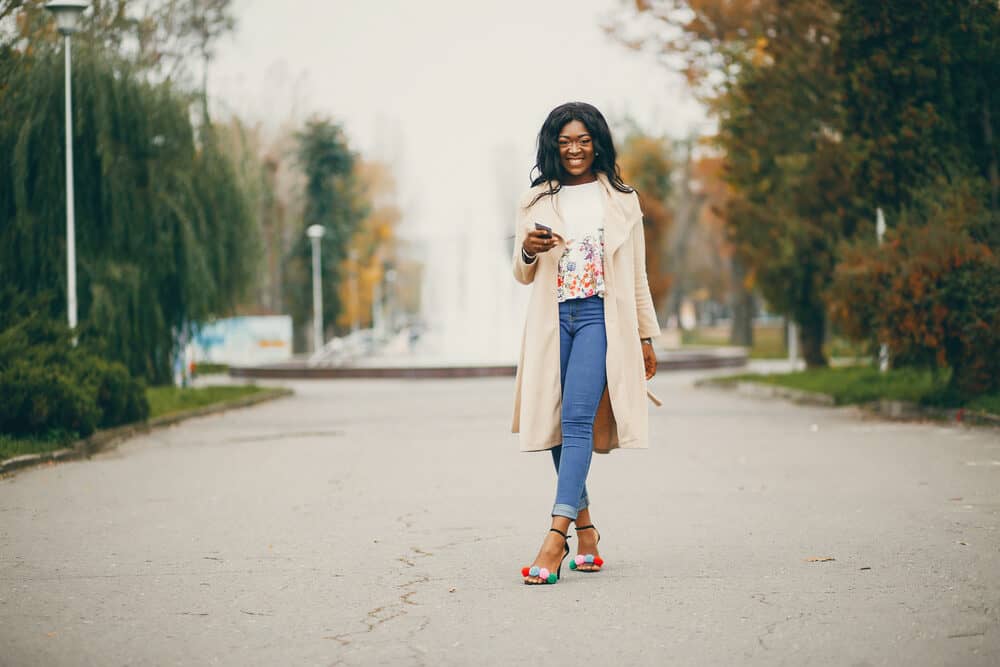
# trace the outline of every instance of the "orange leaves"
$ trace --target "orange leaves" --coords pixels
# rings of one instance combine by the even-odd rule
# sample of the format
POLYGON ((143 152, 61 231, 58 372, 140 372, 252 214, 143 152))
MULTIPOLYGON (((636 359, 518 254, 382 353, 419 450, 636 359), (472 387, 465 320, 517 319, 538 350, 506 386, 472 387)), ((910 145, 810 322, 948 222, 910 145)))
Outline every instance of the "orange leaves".
POLYGON ((395 261, 395 228, 402 215, 395 203, 395 180, 387 165, 373 161, 359 160, 355 163, 355 173, 365 197, 371 204, 371 209, 350 240, 347 256, 341 266, 340 274, 343 278, 337 287, 342 308, 337 319, 338 327, 347 328, 356 323, 362 327, 371 326, 373 316, 373 306, 380 295, 379 291, 385 279, 386 265, 395 261))
POLYGON ((947 223, 963 205, 963 193, 948 188, 936 198, 940 205, 923 212, 921 220, 899 225, 891 232, 882 248, 854 246, 844 250, 830 290, 830 314, 851 338, 888 343, 893 358, 905 360, 907 364, 951 368, 953 390, 966 396, 998 387, 1000 383, 1000 307, 1000 263, 988 246, 976 241, 967 229, 947 223))
POLYGON ((751 63, 756 67, 761 67, 771 65, 774 61, 772 56, 767 52, 768 42, 766 37, 761 36, 755 41, 751 54, 751 63))

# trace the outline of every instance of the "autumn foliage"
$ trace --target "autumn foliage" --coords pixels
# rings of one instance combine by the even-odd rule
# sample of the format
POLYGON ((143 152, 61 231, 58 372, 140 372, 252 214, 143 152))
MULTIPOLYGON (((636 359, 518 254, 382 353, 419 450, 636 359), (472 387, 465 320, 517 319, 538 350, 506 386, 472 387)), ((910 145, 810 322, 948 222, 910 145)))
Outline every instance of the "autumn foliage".
POLYGON ((887 344, 896 365, 911 365, 951 370, 950 386, 956 396, 968 396, 1000 389, 1000 258, 989 245, 977 239, 975 225, 968 224, 989 215, 981 208, 981 200, 952 185, 941 193, 942 202, 932 204, 924 219, 910 219, 889 232, 881 248, 865 244, 845 248, 830 291, 832 317, 852 338, 887 344))
POLYGON ((718 120, 717 147, 723 152, 725 179, 731 190, 723 213, 736 256, 747 262, 769 307, 797 321, 804 355, 809 366, 826 364, 822 346, 832 324, 855 340, 889 344, 893 366, 915 365, 949 369, 951 388, 958 396, 997 390, 1000 373, 998 325, 1000 229, 1000 96, 1000 6, 995 2, 952 2, 948 0, 778 0, 634 0, 607 29, 626 45, 658 47, 666 65, 680 72, 718 120), (890 230, 882 247, 876 244, 874 224, 877 209, 883 209, 890 230))
POLYGON ((627 137, 621 148, 620 162, 624 179, 638 190, 643 215, 646 253, 646 264, 652 301, 658 307, 664 302, 672 283, 671 267, 665 266, 663 261, 669 232, 673 222, 673 214, 668 205, 671 189, 671 166, 670 157, 671 145, 668 139, 647 136, 635 131, 627 137))

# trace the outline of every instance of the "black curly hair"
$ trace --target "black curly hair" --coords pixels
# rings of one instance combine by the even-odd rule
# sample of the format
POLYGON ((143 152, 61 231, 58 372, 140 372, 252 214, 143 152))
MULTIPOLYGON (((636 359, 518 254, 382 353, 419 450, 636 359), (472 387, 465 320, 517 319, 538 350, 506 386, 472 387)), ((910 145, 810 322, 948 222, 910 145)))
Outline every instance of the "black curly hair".
POLYGON ((574 120, 581 122, 587 129, 594 143, 595 156, 592 168, 594 172, 604 173, 615 189, 625 193, 634 192, 633 188, 625 184, 622 180, 616 160, 616 154, 610 129, 605 118, 597 108, 585 102, 570 102, 561 105, 552 110, 544 122, 538 136, 536 163, 532 169, 531 173, 539 172, 532 179, 532 187, 544 183, 548 183, 548 190, 540 193, 531 201, 530 206, 537 202, 541 197, 554 194, 559 191, 565 172, 559 154, 558 139, 561 129, 574 120))

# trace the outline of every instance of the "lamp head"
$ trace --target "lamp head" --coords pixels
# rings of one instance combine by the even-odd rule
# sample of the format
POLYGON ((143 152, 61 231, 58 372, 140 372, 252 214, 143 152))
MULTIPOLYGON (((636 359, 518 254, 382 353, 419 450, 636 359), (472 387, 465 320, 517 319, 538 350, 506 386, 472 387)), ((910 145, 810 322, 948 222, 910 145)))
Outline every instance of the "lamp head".
POLYGON ((53 0, 45 5, 46 9, 50 11, 55 15, 57 28, 62 35, 70 35, 78 30, 79 18, 83 11, 89 7, 89 1, 85 0, 53 0))
POLYGON ((315 224, 308 227, 306 231, 308 237, 312 239, 317 239, 321 238, 325 233, 325 228, 321 225, 315 224))

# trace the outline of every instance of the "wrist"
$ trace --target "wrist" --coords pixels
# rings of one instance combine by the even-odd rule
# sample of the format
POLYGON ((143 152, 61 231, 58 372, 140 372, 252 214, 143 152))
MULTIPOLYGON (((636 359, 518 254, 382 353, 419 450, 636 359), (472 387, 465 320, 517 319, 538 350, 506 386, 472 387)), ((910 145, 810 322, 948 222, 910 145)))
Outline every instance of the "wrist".
POLYGON ((522 258, 525 262, 529 264, 536 260, 537 255, 529 253, 525 250, 523 245, 521 251, 522 258))
POLYGON ((645 345, 649 345, 652 346, 652 338, 646 337, 640 339, 641 344, 645 345))

